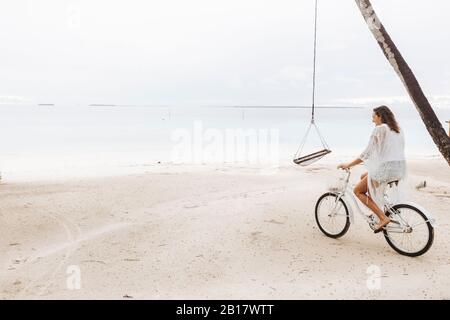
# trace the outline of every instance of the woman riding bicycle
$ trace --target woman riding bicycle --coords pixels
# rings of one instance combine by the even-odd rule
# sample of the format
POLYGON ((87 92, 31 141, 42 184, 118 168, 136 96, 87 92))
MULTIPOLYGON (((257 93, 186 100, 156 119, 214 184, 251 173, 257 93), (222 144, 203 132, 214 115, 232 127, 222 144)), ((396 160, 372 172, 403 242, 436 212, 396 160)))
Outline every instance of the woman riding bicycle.
POLYGON ((406 165, 404 147, 404 135, 398 124, 392 111, 386 106, 381 106, 374 109, 372 119, 376 126, 373 131, 367 147, 361 155, 353 161, 347 164, 340 164, 337 168, 348 169, 363 162, 368 172, 361 176, 361 181, 354 187, 354 192, 358 199, 362 202, 378 216, 380 222, 375 228, 375 233, 381 232, 385 226, 391 222, 382 209, 384 208, 384 200, 383 195, 386 184, 393 182, 397 183, 405 177, 406 171, 406 165))

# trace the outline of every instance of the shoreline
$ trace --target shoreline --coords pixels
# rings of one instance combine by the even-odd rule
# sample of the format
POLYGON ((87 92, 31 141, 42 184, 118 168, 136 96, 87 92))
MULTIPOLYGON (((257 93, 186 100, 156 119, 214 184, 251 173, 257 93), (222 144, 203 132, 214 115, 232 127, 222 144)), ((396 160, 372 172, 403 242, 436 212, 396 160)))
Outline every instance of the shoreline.
MULTIPOLYGON (((124 176, 132 174, 140 174, 164 172, 182 172, 211 170, 232 169, 244 169, 258 171, 262 174, 269 174, 274 173, 279 170, 285 170, 289 168, 303 168, 294 164, 289 160, 285 158, 280 163, 276 164, 266 163, 268 164, 250 164, 246 162, 238 163, 206 163, 202 164, 186 163, 175 163, 168 161, 161 161, 155 160, 150 162, 132 163, 127 162, 119 163, 98 163, 94 165, 89 165, 85 163, 77 166, 71 165, 65 166, 48 166, 37 169, 28 170, 24 168, 14 170, 10 170, 0 167, 0 184, 9 183, 15 183, 55 181, 67 181, 83 179, 92 179, 106 177, 124 176)), ((424 162, 432 162, 444 170, 449 167, 440 154, 434 155, 420 155, 407 157, 407 165, 418 166, 424 162)), ((334 154, 316 163, 317 166, 337 166, 339 163, 353 160, 353 156, 343 156, 334 154)))

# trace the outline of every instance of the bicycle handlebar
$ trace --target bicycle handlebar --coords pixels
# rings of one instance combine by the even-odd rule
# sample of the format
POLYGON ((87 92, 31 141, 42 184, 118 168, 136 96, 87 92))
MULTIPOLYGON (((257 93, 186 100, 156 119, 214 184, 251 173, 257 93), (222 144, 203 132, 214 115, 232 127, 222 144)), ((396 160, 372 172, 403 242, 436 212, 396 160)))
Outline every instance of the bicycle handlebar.
POLYGON ((343 170, 347 173, 347 176, 346 178, 347 184, 350 179, 351 173, 351 169, 349 168, 337 168, 343 170))

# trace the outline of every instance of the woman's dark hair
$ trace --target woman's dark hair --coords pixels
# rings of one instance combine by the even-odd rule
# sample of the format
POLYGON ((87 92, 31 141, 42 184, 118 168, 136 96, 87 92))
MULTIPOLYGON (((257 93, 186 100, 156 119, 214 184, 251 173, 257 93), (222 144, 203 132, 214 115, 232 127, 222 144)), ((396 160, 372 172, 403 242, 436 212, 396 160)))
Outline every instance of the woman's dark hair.
POLYGON ((387 124, 390 129, 398 133, 400 132, 400 128, 398 124, 392 111, 386 106, 380 106, 374 109, 373 108, 374 113, 381 118, 382 123, 383 123, 387 124))

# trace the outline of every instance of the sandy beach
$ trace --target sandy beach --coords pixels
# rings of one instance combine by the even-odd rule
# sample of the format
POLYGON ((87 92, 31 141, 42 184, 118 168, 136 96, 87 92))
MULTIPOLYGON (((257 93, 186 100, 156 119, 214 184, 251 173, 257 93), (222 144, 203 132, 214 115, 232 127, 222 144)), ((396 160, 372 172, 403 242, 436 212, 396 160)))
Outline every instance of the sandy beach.
MULTIPOLYGON (((433 246, 427 254, 418 258, 410 258, 399 255, 388 246, 382 235, 374 235, 365 222, 358 218, 344 237, 338 240, 325 237, 317 227, 314 218, 314 204, 337 175, 335 165, 319 164, 306 168, 287 166, 269 174, 250 168, 174 167, 164 166, 142 173, 104 177, 94 177, 51 181, 11 182, 4 179, 0 185, 0 298, 7 299, 450 299, 450 170, 443 160, 435 159, 409 162, 410 200, 419 203, 433 213, 438 222, 433 246), (380 269, 381 275, 379 289, 369 288, 367 284, 373 266, 380 269), (427 188, 417 190, 413 187, 423 180, 427 180, 427 188), (73 286, 74 273, 79 281, 73 286)), ((353 184, 364 168, 360 166, 353 172, 353 184)))

